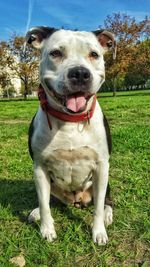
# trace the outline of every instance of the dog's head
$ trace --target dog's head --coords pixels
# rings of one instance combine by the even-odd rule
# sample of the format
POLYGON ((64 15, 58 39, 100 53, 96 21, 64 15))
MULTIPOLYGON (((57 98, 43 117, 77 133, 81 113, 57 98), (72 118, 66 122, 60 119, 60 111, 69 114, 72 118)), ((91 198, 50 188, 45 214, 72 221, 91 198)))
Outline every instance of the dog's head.
POLYGON ((27 42, 36 48, 41 49, 40 76, 40 81, 44 88, 47 95, 55 100, 56 104, 61 105, 68 111, 77 113, 85 110, 87 103, 91 96, 97 92, 100 88, 105 79, 105 72, 103 55, 108 49, 117 47, 113 34, 107 31, 103 31, 99 30, 94 32, 85 32, 65 30, 57 30, 53 28, 45 27, 35 27, 28 31, 26 38, 27 42))

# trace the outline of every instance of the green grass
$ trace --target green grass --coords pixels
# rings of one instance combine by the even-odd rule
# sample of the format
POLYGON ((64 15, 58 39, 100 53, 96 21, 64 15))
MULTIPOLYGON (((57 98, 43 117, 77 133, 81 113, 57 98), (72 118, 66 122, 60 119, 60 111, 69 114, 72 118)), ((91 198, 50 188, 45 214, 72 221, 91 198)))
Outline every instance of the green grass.
POLYGON ((33 180, 32 163, 29 156, 27 146, 27 135, 29 123, 37 108, 38 104, 37 100, 19 101, 0 101, 0 201, 1 205, 0 214, 0 266, 6 267, 15 266, 9 262, 10 258, 14 257, 22 253, 26 261, 26 267, 46 267, 50 266, 63 267, 70 267, 75 266, 88 267, 127 266, 131 267, 150 266, 150 258, 149 243, 150 239, 149 206, 149 190, 148 163, 150 134, 150 122, 149 118, 150 110, 150 96, 148 91, 136 92, 119 93, 115 99, 109 93, 99 94, 99 100, 104 111, 110 123, 113 139, 113 151, 110 162, 110 182, 112 190, 112 195, 115 203, 114 212, 114 223, 108 227, 109 243, 103 247, 99 247, 93 244, 91 236, 91 231, 90 226, 92 219, 93 206, 83 210, 64 206, 58 202, 52 202, 52 214, 55 220, 55 225, 58 237, 56 241, 51 244, 42 239, 39 232, 39 223, 33 224, 28 224, 27 220, 27 216, 31 210, 37 206, 37 199, 33 180))

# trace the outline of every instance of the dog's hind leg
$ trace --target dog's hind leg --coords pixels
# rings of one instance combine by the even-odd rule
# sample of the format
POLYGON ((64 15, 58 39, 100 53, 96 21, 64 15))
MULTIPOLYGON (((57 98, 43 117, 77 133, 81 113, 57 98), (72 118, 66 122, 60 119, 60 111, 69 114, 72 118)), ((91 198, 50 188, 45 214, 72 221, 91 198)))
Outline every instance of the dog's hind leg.
POLYGON ((104 214, 104 221, 106 226, 107 226, 111 224, 112 224, 113 220, 113 203, 110 192, 110 186, 108 182, 107 189, 105 199, 104 214))
POLYGON ((104 214, 104 221, 106 226, 110 225, 111 223, 112 225, 113 219, 113 211, 111 206, 107 205, 105 205, 104 214))
POLYGON ((40 213, 39 208, 40 207, 36 208, 29 214, 28 219, 29 223, 34 222, 40 220, 40 213))

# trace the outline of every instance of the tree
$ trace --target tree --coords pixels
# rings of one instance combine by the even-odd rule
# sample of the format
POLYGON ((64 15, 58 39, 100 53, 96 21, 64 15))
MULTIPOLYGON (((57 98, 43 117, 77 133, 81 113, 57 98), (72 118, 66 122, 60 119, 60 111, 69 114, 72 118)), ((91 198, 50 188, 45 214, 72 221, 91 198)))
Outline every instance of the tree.
MULTIPOLYGON (((139 61, 141 62, 140 65, 141 66, 145 64, 144 61, 145 57, 143 57, 143 51, 144 51, 142 47, 141 40, 148 37, 150 33, 149 25, 149 21, 147 17, 141 22, 136 22, 135 18, 131 18, 129 15, 117 13, 112 15, 107 16, 104 22, 105 29, 109 30, 115 34, 117 39, 117 57, 114 62, 110 53, 106 54, 106 82, 104 86, 109 88, 110 86, 113 90, 113 95, 115 95, 117 87, 125 85, 124 81, 126 76, 129 82, 129 76, 136 75, 136 71, 131 71, 134 69, 136 70, 137 65, 137 60, 135 60, 135 55, 138 54, 139 61), (139 47, 140 49, 138 53, 139 47), (129 73, 129 75, 126 74, 129 73)), ((150 48, 147 46, 145 51, 149 51, 150 48)), ((146 76, 148 72, 144 72, 146 76)))
POLYGON ((27 44, 25 47, 25 41, 24 37, 19 37, 14 35, 9 41, 8 46, 11 53, 16 60, 16 62, 15 66, 10 62, 10 67, 14 70, 16 74, 21 80, 24 86, 24 92, 23 92, 25 99, 28 94, 30 94, 38 82, 38 73, 39 59, 39 55, 38 51, 34 50, 29 46, 27 44))
POLYGON ((8 52, 8 47, 7 42, 3 42, 5 41, 1 42, 0 43, 0 56, 1 60, 0 69, 0 87, 3 96, 7 96, 9 98, 10 95, 13 91, 11 83, 10 74, 10 70, 8 66, 9 64, 9 58, 10 56, 8 52))
POLYGON ((143 40, 145 41, 139 42, 136 46, 135 44, 133 53, 132 57, 132 61, 129 63, 127 72, 125 76, 125 84, 128 88, 130 85, 130 87, 134 86, 134 87, 138 88, 139 86, 144 88, 147 80, 148 80, 148 77, 150 77, 150 40, 148 39, 143 40))

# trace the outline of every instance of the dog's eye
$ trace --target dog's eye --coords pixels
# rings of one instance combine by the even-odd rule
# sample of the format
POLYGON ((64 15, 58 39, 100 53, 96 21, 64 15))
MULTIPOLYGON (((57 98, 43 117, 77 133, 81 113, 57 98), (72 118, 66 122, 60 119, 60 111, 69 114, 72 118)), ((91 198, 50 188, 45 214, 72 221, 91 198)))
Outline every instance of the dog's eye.
POLYGON ((97 59, 99 58, 99 54, 98 56, 97 52, 94 51, 90 52, 90 56, 89 54, 90 58, 97 59))
POLYGON ((61 51, 59 50, 54 50, 50 52, 50 56, 54 57, 52 58, 62 57, 63 56, 61 51))

